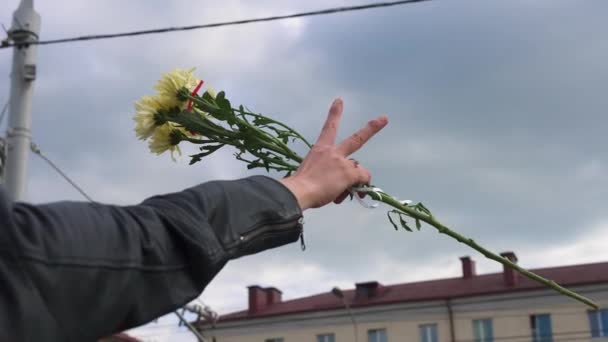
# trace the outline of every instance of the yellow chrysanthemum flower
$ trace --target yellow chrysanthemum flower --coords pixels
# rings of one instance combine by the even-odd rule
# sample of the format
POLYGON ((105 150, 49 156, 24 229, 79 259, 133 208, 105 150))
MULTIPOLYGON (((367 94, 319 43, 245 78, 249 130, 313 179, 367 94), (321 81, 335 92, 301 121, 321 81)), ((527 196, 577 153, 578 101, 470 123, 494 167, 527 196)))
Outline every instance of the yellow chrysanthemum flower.
POLYGON ((185 87, 189 91, 193 91, 200 81, 200 80, 195 77, 193 73, 194 68, 189 70, 175 69, 169 73, 163 74, 161 78, 157 83, 155 87, 158 92, 163 107, 166 108, 183 107, 187 101, 182 101, 177 98, 178 91, 185 87))
POLYGON ((156 116, 159 109, 161 109, 161 103, 157 97, 144 96, 134 104, 136 113, 133 118, 136 123, 135 129, 136 135, 140 140, 145 140, 153 134, 157 126, 157 121, 156 116))
POLYGON ((176 161, 174 154, 176 151, 178 155, 181 155, 181 151, 178 145, 180 141, 180 136, 188 133, 184 129, 180 127, 176 127, 170 124, 165 124, 156 128, 149 143, 149 148, 151 152, 160 155, 167 151, 170 151, 172 160, 176 161))

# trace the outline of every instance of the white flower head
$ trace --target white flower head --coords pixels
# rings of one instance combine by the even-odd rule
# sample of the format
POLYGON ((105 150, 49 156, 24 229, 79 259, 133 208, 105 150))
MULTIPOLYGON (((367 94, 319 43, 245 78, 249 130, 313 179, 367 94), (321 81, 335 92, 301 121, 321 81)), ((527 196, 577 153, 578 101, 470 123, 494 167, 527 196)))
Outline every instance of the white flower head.
POLYGON ((140 140, 145 140, 151 136, 159 124, 158 111, 162 108, 158 97, 144 96, 135 103, 135 114, 133 119, 136 123, 135 129, 136 135, 140 140))
POLYGON ((182 138, 187 132, 182 128, 173 126, 170 124, 164 124, 164 125, 157 127, 153 134, 149 143, 149 148, 151 152, 160 155, 167 151, 170 151, 172 160, 176 161, 174 153, 177 152, 178 155, 181 155, 181 151, 178 145, 182 138))
POLYGON ((194 68, 188 70, 176 69, 168 73, 163 74, 161 78, 156 84, 155 88, 158 92, 163 107, 168 109, 176 107, 184 107, 187 101, 178 98, 178 92, 185 87, 190 93, 196 88, 200 81, 193 75, 194 68))

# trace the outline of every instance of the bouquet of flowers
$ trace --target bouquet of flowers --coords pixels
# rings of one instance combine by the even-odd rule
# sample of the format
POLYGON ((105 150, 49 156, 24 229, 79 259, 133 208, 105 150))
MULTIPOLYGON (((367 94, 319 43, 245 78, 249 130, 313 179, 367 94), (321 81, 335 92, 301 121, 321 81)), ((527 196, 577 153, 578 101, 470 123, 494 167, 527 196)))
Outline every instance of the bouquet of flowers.
MULTIPOLYGON (((190 165, 199 162, 205 157, 229 145, 234 148, 236 159, 245 163, 248 169, 260 168, 282 172, 288 176, 297 169, 303 158, 290 148, 289 144, 300 143, 311 149, 311 143, 294 129, 272 118, 252 112, 241 105, 237 107, 233 106, 223 91, 215 93, 211 87, 201 92, 203 81, 196 78, 192 70, 177 69, 162 76, 155 87, 157 94, 143 97, 136 102, 134 120, 136 124, 135 131, 138 138, 142 140, 149 140, 149 149, 158 155, 168 152, 175 161, 175 153, 182 154, 179 145, 184 142, 199 145, 200 152, 190 156, 190 165)), ((368 184, 351 188, 351 195, 367 207, 376 207, 381 202, 390 208, 387 213, 388 220, 396 230, 403 229, 409 232, 421 229, 424 223, 481 253, 486 257, 513 269, 527 277, 594 308, 599 307, 593 301, 561 286, 555 282, 522 268, 513 262, 486 249, 473 240, 458 233, 443 224, 421 203, 400 200, 377 187, 368 184), (377 203, 371 205, 362 201, 355 193, 367 195, 377 203)))

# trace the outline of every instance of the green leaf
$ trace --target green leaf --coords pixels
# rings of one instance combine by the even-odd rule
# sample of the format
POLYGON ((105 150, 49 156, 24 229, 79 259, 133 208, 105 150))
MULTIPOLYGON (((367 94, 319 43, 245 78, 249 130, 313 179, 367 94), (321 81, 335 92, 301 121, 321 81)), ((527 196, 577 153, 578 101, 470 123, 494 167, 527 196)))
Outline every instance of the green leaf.
POLYGON ((396 231, 398 231, 398 227, 393 220, 390 214, 394 211, 388 211, 387 214, 387 216, 390 222, 393 226, 396 231))
POLYGON ((201 161, 203 156, 198 155, 200 154, 196 154, 194 155, 190 155, 191 159, 189 163, 189 165, 193 165, 193 164, 201 161))
POLYGON ((254 118, 253 123, 257 126, 267 125, 273 122, 271 120, 267 118, 262 116, 263 117, 255 117, 255 120, 254 118))
POLYGON ((430 216, 432 217, 432 215, 429 209, 425 207, 422 203, 419 203, 415 206, 418 211, 425 213, 430 216))
POLYGON ((410 232, 413 232, 413 230, 408 226, 406 221, 405 221, 400 213, 399 212, 399 217, 401 226, 406 230, 410 232))
POLYGON ((416 221, 416 227, 419 232, 421 228, 421 224, 419 219, 414 220, 416 221))
POLYGON ((250 123, 246 116, 245 111, 243 105, 240 105, 238 109, 239 114, 243 120, 249 124, 250 123))
POLYGON ((220 145, 204 145, 200 147, 201 153, 190 155, 191 159, 189 165, 191 165, 197 162, 199 162, 205 157, 213 153, 218 150, 222 147, 226 145, 223 144, 218 144, 220 145))
POLYGON ((225 111, 230 111, 230 113, 232 113, 232 109, 230 101, 226 98, 225 99, 225 94, 222 90, 222 92, 218 93, 215 100, 218 106, 225 111))
POLYGON ((203 99, 204 100, 210 103, 214 103, 214 99, 206 90, 202 97, 203 99))
POLYGON ((217 93, 215 99, 216 101, 225 99, 225 91, 219 91, 221 92, 217 93))
POLYGON ((229 112, 226 117, 226 122, 231 126, 235 126, 233 125, 237 124, 237 119, 232 110, 233 109, 229 109, 228 108, 229 112))

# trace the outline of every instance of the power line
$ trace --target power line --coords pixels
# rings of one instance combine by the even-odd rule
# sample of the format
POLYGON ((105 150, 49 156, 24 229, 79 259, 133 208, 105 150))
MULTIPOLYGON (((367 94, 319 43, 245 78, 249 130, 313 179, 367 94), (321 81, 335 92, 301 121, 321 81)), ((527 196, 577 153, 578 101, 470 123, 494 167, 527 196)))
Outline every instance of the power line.
POLYGON ((88 200, 91 202, 95 201, 81 188, 65 173, 54 163, 50 159, 44 155, 35 143, 31 143, 31 151, 36 154, 45 161, 58 173, 69 183, 81 194, 88 200))
MULTIPOLYGON (((231 21, 214 23, 185 26, 160 28, 156 29, 142 30, 119 33, 107 34, 97 34, 57 39, 27 42, 26 45, 46 45, 73 42, 82 41, 106 39, 164 33, 220 27, 281 20, 295 18, 324 15, 387 7, 416 3, 423 2, 432 0, 401 0, 397 1, 382 2, 351 6, 345 6, 291 14, 231 21)), ((1 44, 0 49, 17 46, 16 42, 1 44)))

